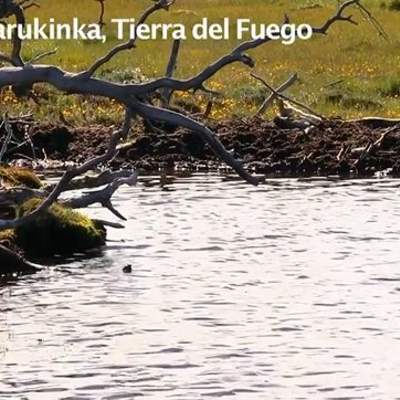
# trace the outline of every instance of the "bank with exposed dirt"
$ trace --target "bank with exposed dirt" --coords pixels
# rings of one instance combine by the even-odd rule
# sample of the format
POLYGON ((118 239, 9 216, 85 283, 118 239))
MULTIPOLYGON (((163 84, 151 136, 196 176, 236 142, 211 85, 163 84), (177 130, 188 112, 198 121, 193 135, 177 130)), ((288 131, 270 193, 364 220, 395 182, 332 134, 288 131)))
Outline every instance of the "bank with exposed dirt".
MULTIPOLYGON (((257 173, 278 176, 317 176, 336 175, 343 177, 369 177, 382 170, 393 176, 400 176, 400 126, 393 122, 377 121, 372 119, 360 122, 346 122, 339 119, 324 120, 316 126, 284 128, 281 123, 255 118, 246 118, 223 121, 205 121, 228 149, 233 151, 236 157, 242 159, 247 167, 257 173)), ((112 162, 112 167, 117 168, 135 166, 144 171, 156 171, 161 168, 197 170, 208 171, 221 165, 208 147, 195 133, 179 128, 164 126, 154 132, 139 125, 133 131, 131 139, 121 150, 118 157, 112 162)), ((102 126, 76 127, 33 124, 29 133, 32 143, 26 142, 7 154, 10 159, 32 158, 56 160, 81 163, 91 157, 101 154, 106 150, 109 138, 115 128, 102 126)), ((23 142, 24 126, 16 122, 13 127, 16 137, 23 142)))

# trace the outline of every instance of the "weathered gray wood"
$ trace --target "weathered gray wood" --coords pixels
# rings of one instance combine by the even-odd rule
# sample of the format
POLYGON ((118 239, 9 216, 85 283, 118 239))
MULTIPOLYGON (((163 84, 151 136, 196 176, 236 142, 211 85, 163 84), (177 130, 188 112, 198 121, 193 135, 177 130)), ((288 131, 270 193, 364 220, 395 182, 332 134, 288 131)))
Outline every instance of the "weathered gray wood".
MULTIPOLYGON (((0 220, 0 229, 14 228, 30 221, 57 201, 62 192, 66 190, 73 179, 112 159, 118 153, 118 146, 128 135, 132 118, 140 116, 148 120, 159 120, 191 129, 206 141, 215 154, 249 183, 256 185, 259 181, 244 169, 241 161, 234 158, 207 127, 185 115, 149 104, 149 100, 157 91, 164 90, 174 91, 179 90, 185 91, 203 89, 205 82, 227 65, 238 62, 251 67, 255 66, 253 59, 245 53, 269 42, 269 38, 247 41, 240 44, 228 54, 223 56, 189 79, 176 79, 167 76, 148 82, 136 84, 113 83, 94 76, 97 71, 122 51, 133 49, 136 43, 136 37, 113 48, 84 71, 78 74, 64 71, 55 65, 38 65, 33 62, 25 63, 21 56, 21 42, 14 34, 11 56, 0 54, 0 60, 12 65, 0 68, 0 89, 10 85, 17 96, 29 96, 35 84, 47 84, 66 94, 76 94, 90 96, 97 96, 115 100, 126 107, 125 121, 122 128, 114 133, 110 141, 108 149, 104 154, 88 161, 81 166, 68 169, 39 207, 30 214, 16 220, 0 220)), ((327 34, 332 25, 339 20, 355 24, 351 16, 345 16, 345 11, 352 6, 360 6, 361 0, 348 0, 340 5, 336 13, 321 26, 312 29, 314 34, 327 34)), ((20 24, 25 25, 24 7, 25 1, 3 0, 0 12, 0 18, 15 17, 20 24)), ((143 23, 155 12, 162 9, 168 10, 175 0, 155 0, 136 22, 138 26, 143 23)))
MULTIPOLYGON (((256 113, 256 116, 260 116, 264 114, 268 108, 273 102, 277 97, 276 93, 272 92, 264 101, 256 113)), ((298 81, 298 77, 297 73, 295 73, 286 81, 275 90, 278 93, 282 93, 291 87, 294 83, 298 81)))
POLYGON ((312 116, 317 117, 321 121, 324 117, 313 110, 308 106, 292 98, 291 98, 276 90, 270 85, 266 82, 266 80, 259 76, 253 73, 252 72, 251 76, 262 83, 264 85, 277 97, 283 99, 300 107, 308 111, 312 116))
MULTIPOLYGON (((180 40, 174 40, 169 60, 166 71, 166 77, 170 78, 174 76, 173 75, 177 67, 177 61, 179 53, 181 42, 180 40)), ((173 92, 171 89, 165 88, 161 91, 161 94, 166 106, 169 105, 173 92)))

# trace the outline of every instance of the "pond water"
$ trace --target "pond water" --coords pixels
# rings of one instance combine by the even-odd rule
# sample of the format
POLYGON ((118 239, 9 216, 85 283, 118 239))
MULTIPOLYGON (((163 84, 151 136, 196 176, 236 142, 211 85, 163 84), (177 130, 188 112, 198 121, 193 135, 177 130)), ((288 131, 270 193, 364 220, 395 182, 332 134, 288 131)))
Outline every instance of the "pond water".
MULTIPOLYGON (((124 230, 111 230, 109 246, 93 260, 82 259, 47 269, 38 274, 0 288, 0 399, 83 399, 206 399, 210 398, 269 399, 400 399, 400 203, 399 199, 400 181, 384 180, 345 181, 325 180, 271 180, 257 189, 236 181, 227 181, 217 176, 197 175, 174 180, 162 190, 150 177, 135 188, 122 188, 116 198, 115 204, 129 219, 124 230), (124 274, 122 267, 132 264, 132 274, 124 274)), ((110 219, 108 212, 94 207, 90 214, 110 219)))

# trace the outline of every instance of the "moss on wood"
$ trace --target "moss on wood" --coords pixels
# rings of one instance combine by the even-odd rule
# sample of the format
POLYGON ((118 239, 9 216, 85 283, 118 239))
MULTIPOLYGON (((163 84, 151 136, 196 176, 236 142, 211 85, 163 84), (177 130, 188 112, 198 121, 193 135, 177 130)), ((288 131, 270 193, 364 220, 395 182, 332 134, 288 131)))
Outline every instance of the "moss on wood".
POLYGON ((34 189, 38 189, 42 186, 42 182, 37 176, 37 175, 30 170, 26 168, 4 166, 0 168, 0 176, 2 183, 6 186, 10 187, 21 186, 25 186, 34 189))
MULTIPOLYGON (((57 254, 66 255, 82 252, 101 246, 105 244, 106 232, 103 226, 96 223, 86 216, 62 205, 55 203, 46 211, 29 223, 23 225, 15 230, 15 236, 16 244, 22 248, 26 254, 37 256, 52 256, 57 254)), ((24 203, 18 210, 19 217, 25 215, 33 211, 40 204, 41 200, 37 198, 33 198, 24 203)))

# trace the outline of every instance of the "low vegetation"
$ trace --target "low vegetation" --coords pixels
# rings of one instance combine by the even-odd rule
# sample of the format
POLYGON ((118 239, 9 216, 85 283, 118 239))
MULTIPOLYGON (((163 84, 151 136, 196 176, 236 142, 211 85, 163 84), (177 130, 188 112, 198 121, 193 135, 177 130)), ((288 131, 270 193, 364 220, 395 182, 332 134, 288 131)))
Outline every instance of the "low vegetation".
MULTIPOLYGON (((400 114, 399 90, 387 87, 388 83, 399 79, 400 54, 399 1, 384 2, 376 0, 365 0, 366 4, 382 24, 390 37, 389 41, 383 40, 361 16, 355 15, 360 24, 356 27, 344 23, 334 27, 332 34, 326 37, 315 37, 310 41, 298 42, 291 46, 274 43, 257 49, 254 55, 257 62, 256 70, 274 86, 286 80, 290 74, 297 71, 302 81, 291 89, 291 93, 323 114, 330 116, 359 117, 374 114, 393 118, 400 114), (358 101, 348 102, 344 110, 342 104, 328 101, 326 92, 334 88, 350 91, 355 99, 370 99, 367 103, 358 101)), ((306 22, 318 24, 331 14, 338 2, 300 0, 295 2, 287 0, 220 0, 217 8, 213 1, 180 0, 169 13, 157 13, 150 22, 184 22, 189 26, 206 15, 211 21, 220 22, 225 15, 232 20, 249 17, 256 22, 281 22, 284 14, 288 13, 294 23, 306 22)), ((16 99, 10 91, 3 90, 0 97, 3 110, 14 114, 19 111, 23 113, 33 111, 39 119, 53 121, 62 118, 70 122, 84 124, 92 123, 113 124, 120 114, 122 106, 114 102, 101 99, 85 99, 42 90, 39 86, 35 91, 41 105, 16 99)), ((248 68, 235 64, 217 74, 207 86, 223 93, 223 97, 217 98, 212 113, 212 117, 221 118, 231 115, 248 115, 256 110, 262 98, 263 90, 249 75, 248 68)), ((135 53, 123 52, 114 60, 112 69, 106 66, 98 75, 126 82, 148 79, 164 74, 171 42, 161 41, 140 42, 135 53)), ((101 43, 65 41, 57 42, 46 41, 25 43, 23 51, 26 58, 43 51, 59 48, 58 53, 48 58, 46 62, 59 64, 67 70, 81 70, 104 52, 106 47, 112 48, 117 42, 109 24, 105 26, 109 40, 105 46, 101 43)), ((197 41, 189 40, 183 43, 178 66, 177 77, 188 77, 235 46, 236 40, 232 39, 228 41, 197 41)), ((29 11, 29 19, 38 15, 43 21, 56 15, 63 21, 70 21, 77 13, 68 0, 41 0, 42 8, 29 11)), ((134 17, 148 4, 148 0, 120 0, 107 7, 107 18, 123 17, 128 13, 134 17)), ((85 0, 85 6, 80 9, 81 21, 92 21, 96 19, 98 9, 95 1, 85 0)), ((209 100, 208 94, 194 96, 184 93, 176 93, 179 100, 192 101, 204 108, 209 100)))
POLYGON ((381 96, 390 97, 399 99, 400 97, 400 76, 398 77, 391 77, 384 81, 378 88, 378 92, 379 92, 381 96))
POLYGON ((389 4, 388 9, 392 11, 400 11, 400 0, 391 0, 389 4))

